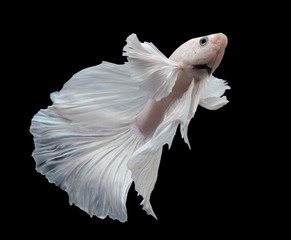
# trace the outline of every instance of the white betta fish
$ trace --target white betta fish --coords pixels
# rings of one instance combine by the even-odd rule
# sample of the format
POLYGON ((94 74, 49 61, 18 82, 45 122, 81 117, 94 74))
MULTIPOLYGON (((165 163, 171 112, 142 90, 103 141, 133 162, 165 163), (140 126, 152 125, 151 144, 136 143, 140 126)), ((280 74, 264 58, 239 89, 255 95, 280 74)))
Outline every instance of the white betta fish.
POLYGON ((30 130, 34 137, 35 149, 33 154, 36 164, 36 170, 47 177, 50 183, 54 183, 68 193, 70 204, 74 204, 92 216, 95 215, 100 218, 109 217, 123 222, 127 220, 126 201, 129 188, 134 180, 136 190, 143 198, 142 204, 145 211, 155 217, 150 202, 150 196, 156 181, 163 147, 166 143, 170 147, 178 126, 185 141, 190 147, 187 135, 188 125, 196 110, 198 105, 213 110, 220 108, 228 102, 224 94, 225 90, 229 88, 224 80, 216 78, 211 75, 221 62, 227 43, 227 38, 224 34, 220 33, 203 37, 192 39, 182 45, 168 58, 164 55, 151 43, 145 42, 141 44, 135 34, 129 35, 123 54, 129 61, 119 65, 107 62, 83 70, 75 74, 69 81, 65 83, 61 91, 52 93, 51 98, 54 103, 45 110, 41 110, 33 117, 30 130))

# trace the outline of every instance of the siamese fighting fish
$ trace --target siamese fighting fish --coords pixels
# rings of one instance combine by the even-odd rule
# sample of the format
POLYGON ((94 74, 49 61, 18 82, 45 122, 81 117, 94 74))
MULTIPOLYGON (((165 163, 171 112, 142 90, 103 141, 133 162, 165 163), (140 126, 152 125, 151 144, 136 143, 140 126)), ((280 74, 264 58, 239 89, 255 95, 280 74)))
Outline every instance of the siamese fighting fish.
POLYGON ((216 78, 212 75, 222 60, 228 40, 224 34, 218 33, 189 40, 176 49, 168 59, 152 42, 140 42, 135 33, 127 38, 123 53, 126 58, 125 64, 118 64, 103 62, 98 65, 84 69, 73 75, 70 80, 65 83, 60 91, 51 93, 50 97, 53 103, 46 109, 41 109, 32 119, 30 131, 34 137, 35 150, 32 155, 36 163, 36 170, 47 178, 49 182, 55 184, 68 193, 70 204, 74 204, 91 216, 96 216, 102 219, 108 216, 123 222, 127 221, 126 201, 130 186, 134 181, 135 189, 143 198, 142 204, 145 211, 156 218, 155 214, 150 203, 150 197, 156 183, 163 145, 167 144, 169 149, 179 124, 182 138, 190 146, 187 135, 188 126, 196 111, 198 105, 211 110, 215 110, 229 103, 224 95, 226 89, 231 89, 224 80, 216 78))

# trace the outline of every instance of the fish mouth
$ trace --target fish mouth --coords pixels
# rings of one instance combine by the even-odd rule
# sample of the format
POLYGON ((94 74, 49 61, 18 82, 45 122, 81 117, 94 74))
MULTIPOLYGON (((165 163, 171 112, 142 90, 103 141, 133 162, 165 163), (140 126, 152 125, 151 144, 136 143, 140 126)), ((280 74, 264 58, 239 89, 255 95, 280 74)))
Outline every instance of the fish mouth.
POLYGON ((210 75, 212 71, 212 67, 211 67, 207 64, 196 64, 198 65, 193 65, 193 69, 200 69, 198 70, 202 69, 206 69, 208 74, 209 75, 210 75))
POLYGON ((213 60, 213 61, 210 62, 205 64, 201 64, 193 65, 193 69, 206 69, 209 76, 212 74, 217 67, 221 60, 220 58, 219 62, 217 60, 219 55, 221 51, 220 50, 222 49, 219 49, 216 54, 213 60), (218 64, 216 63, 218 62, 218 64))

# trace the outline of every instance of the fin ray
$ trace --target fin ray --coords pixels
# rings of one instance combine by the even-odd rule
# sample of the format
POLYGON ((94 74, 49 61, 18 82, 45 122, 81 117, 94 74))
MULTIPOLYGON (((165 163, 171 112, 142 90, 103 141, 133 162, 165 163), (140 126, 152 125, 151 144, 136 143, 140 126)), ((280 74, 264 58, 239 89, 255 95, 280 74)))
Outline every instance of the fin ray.
POLYGON ((132 182, 131 173, 127 166, 127 162, 137 148, 141 145, 143 140, 136 136, 130 128, 107 131, 97 131, 93 133, 69 121, 60 115, 52 107, 46 110, 40 110, 33 119, 30 131, 34 136, 35 148, 33 155, 36 162, 36 170, 44 175, 48 178, 49 182, 54 183, 62 189, 68 192, 70 204, 74 204, 91 215, 95 215, 101 218, 108 216, 123 222, 127 220, 126 201, 128 190, 132 182), (43 135, 44 128, 47 134, 43 135))
POLYGON ((142 108, 148 98, 142 95, 137 84, 128 74, 128 70, 126 64, 120 65, 104 62, 102 64, 82 70, 73 76, 68 82, 64 84, 63 88, 60 92, 52 94, 53 106, 58 112, 62 116, 67 119, 84 127, 96 130, 99 129, 108 129, 121 127, 130 123, 142 108))

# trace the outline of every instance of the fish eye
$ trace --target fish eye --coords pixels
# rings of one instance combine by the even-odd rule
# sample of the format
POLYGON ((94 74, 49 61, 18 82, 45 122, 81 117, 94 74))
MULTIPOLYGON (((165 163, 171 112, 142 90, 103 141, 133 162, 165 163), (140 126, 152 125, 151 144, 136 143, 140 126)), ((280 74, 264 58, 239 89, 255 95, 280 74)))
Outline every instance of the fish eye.
POLYGON ((206 45, 208 41, 208 37, 202 37, 199 42, 201 46, 205 46, 206 45))

